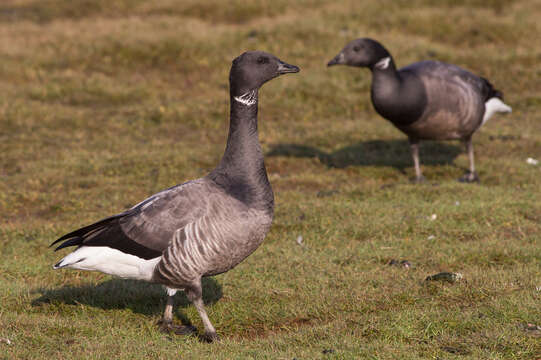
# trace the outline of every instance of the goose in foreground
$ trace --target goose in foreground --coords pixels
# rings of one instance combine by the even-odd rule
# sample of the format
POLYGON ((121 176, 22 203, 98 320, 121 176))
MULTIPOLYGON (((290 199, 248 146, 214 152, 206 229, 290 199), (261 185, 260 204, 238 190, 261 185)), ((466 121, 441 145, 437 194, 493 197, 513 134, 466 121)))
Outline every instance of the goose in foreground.
POLYGON ((164 314, 159 326, 164 330, 172 330, 179 334, 193 332, 193 327, 172 325, 173 296, 178 290, 184 290, 189 300, 193 303, 202 319, 205 329, 205 339, 212 341, 217 339, 217 334, 205 311, 202 298, 202 277, 216 275, 230 270, 257 249, 264 239, 273 220, 274 196, 267 175, 257 130, 258 90, 266 82, 282 74, 299 72, 299 68, 281 61, 273 55, 259 51, 245 52, 234 60, 230 72, 230 126, 225 152, 217 167, 204 177, 175 186, 155 194, 128 210, 62 236, 51 245, 62 242, 55 250, 77 245, 75 250, 54 265, 54 269, 67 268, 102 272, 124 278, 144 280, 165 285, 168 296, 164 314))
POLYGON ((479 181, 475 170, 472 136, 495 112, 510 113, 512 108, 503 103, 503 96, 501 92, 493 88, 492 84, 484 78, 475 75, 457 66, 437 61, 425 61, 417 62, 397 70, 391 54, 378 42, 367 37, 350 41, 327 65, 345 65, 359 67, 368 67, 372 72, 371 99, 375 110, 383 117, 408 136, 416 173, 416 182, 424 181, 419 164, 419 140, 460 140, 465 143, 469 158, 469 171, 459 180, 467 182, 479 181))

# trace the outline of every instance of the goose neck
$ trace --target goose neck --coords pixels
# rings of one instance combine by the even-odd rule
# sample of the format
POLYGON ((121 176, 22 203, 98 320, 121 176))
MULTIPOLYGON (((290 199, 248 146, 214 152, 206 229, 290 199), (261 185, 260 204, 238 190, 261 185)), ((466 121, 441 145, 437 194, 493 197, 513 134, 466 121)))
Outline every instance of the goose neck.
POLYGON ((256 91, 252 100, 248 101, 238 100, 238 96, 231 95, 231 105, 229 131, 226 148, 221 161, 217 168, 209 175, 214 181, 240 200, 252 206, 267 208, 273 204, 272 190, 268 181, 263 155, 258 136, 257 115, 258 104, 256 91))
POLYGON ((389 98, 396 94, 399 90, 401 81, 399 74, 396 69, 394 62, 392 58, 388 58, 389 60, 381 66, 381 61, 372 68, 372 83, 371 90, 373 98, 389 98))

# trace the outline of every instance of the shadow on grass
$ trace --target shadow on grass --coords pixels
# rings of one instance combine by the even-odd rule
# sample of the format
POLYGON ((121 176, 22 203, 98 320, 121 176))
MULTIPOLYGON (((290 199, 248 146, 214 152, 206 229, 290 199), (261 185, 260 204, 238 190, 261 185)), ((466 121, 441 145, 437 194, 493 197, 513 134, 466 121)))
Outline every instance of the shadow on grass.
MULTIPOLYGON (((56 289, 36 289, 35 292, 42 295, 32 301, 32 306, 40 306, 44 304, 55 303, 71 305, 82 304, 107 310, 128 308, 134 312, 146 315, 154 315, 163 313, 167 296, 163 286, 140 281, 117 279, 112 279, 95 286, 91 285, 77 286, 66 286, 56 289)), ((214 278, 202 278, 204 304, 214 304, 222 297, 222 288, 214 278)), ((185 308, 191 304, 181 290, 175 297, 175 309, 180 307, 185 308)), ((191 325, 190 321, 182 313, 176 313, 185 325, 191 325)))
MULTIPOLYGON (((411 156, 409 144, 407 140, 374 140, 362 142, 354 145, 344 147, 333 152, 329 153, 310 146, 297 144, 279 144, 273 145, 267 156, 280 156, 304 158, 317 158, 324 164, 330 167, 340 168, 344 168, 348 166, 390 166, 398 169, 399 171, 404 172, 404 169, 413 166, 413 161, 411 156)), ((436 142, 426 141, 421 143, 420 152, 420 160, 422 165, 444 165, 453 164, 454 159, 462 152, 461 148, 456 145, 443 142, 436 142)))

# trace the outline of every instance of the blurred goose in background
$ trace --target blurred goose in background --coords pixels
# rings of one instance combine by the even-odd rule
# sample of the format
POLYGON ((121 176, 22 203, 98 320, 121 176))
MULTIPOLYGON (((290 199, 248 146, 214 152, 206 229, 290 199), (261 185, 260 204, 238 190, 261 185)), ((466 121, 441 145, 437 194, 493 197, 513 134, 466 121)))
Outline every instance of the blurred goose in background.
POLYGON ((219 165, 205 177, 172 187, 148 198, 126 211, 64 235, 51 245, 62 242, 55 250, 77 245, 75 250, 54 265, 54 269, 68 268, 101 272, 125 278, 144 280, 165 285, 169 296, 160 326, 164 330, 172 330, 178 333, 193 333, 193 327, 172 325, 173 296, 179 290, 184 290, 189 300, 193 303, 202 319, 205 329, 205 338, 210 341, 217 339, 217 334, 206 313, 202 298, 202 277, 220 274, 233 268, 259 247, 271 226, 274 206, 274 197, 267 175, 257 130, 258 90, 266 82, 280 75, 299 72, 299 68, 281 61, 273 55, 258 51, 243 53, 233 61, 230 73, 230 123, 226 149, 219 165))
POLYGON ((419 162, 419 140, 460 140, 465 143, 469 158, 469 171, 458 180, 466 182, 479 181, 475 169, 472 136, 491 116, 498 112, 505 113, 511 112, 511 107, 503 103, 503 94, 495 89, 487 79, 477 76, 457 66, 437 61, 425 61, 417 62, 397 70, 393 59, 388 51, 377 41, 367 38, 361 38, 350 42, 329 62, 327 66, 342 65, 361 67, 368 67, 372 72, 371 99, 375 110, 383 117, 408 136, 415 168, 416 182, 424 181, 419 162))

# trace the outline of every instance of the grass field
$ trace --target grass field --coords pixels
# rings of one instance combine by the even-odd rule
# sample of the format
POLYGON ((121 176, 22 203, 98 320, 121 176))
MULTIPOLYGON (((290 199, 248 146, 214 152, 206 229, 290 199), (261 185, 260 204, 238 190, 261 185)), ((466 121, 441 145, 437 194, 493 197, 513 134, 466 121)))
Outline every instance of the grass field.
MULTIPOLYGON (((0 359, 249 359, 541 359, 541 331, 527 330, 527 323, 541 325, 541 166, 526 163, 528 156, 541 161, 541 1, 537 0, 422 0, 342 1, 312 0, 219 1, 65 0, 5 0, 0 3, 0 317, 0 359), (52 270, 51 266, 67 252, 54 253, 47 246, 62 234, 125 209, 157 191, 203 175, 213 168, 223 153, 228 127, 228 73, 232 58, 253 49, 269 51, 302 71, 270 82, 260 92, 259 127, 269 175, 276 197, 276 214, 272 229, 260 249, 235 269, 204 282, 208 313, 222 340, 208 345, 195 338, 163 334, 155 326, 165 306, 165 294, 161 286, 117 279, 98 273, 52 270), (369 101, 370 71, 343 67, 327 69, 325 65, 349 40, 363 36, 377 38, 391 51, 399 67, 420 59, 437 59, 458 64, 490 79, 505 95, 513 114, 493 117, 473 138, 481 184, 468 185, 456 182, 469 164, 460 143, 424 143, 420 153, 427 184, 410 184, 414 172, 405 137, 375 113, 369 101), (454 283, 427 282, 423 279, 440 271, 461 272, 464 280, 454 283), (392 259, 410 261, 411 268, 387 265, 392 259)), ((176 319, 203 328, 200 319, 183 294, 177 295, 176 319)))

